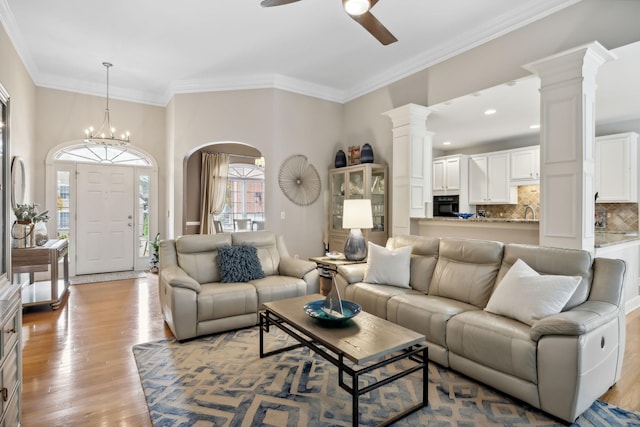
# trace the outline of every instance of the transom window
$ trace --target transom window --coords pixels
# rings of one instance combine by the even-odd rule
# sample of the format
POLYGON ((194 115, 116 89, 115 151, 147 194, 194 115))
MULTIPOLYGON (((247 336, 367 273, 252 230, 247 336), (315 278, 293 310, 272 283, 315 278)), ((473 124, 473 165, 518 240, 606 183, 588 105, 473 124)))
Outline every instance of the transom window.
POLYGON ((265 179, 264 170, 253 164, 240 164, 237 163, 229 165, 226 200, 224 209, 221 214, 216 216, 216 220, 221 220, 224 230, 233 230, 233 219, 249 219, 253 221, 264 221, 265 216, 264 201, 265 179))
POLYGON ((127 146, 88 145, 83 143, 63 148, 55 154, 55 160, 67 160, 79 162, 98 163, 104 163, 126 165, 149 166, 153 163, 138 152, 133 150, 129 150, 127 146))

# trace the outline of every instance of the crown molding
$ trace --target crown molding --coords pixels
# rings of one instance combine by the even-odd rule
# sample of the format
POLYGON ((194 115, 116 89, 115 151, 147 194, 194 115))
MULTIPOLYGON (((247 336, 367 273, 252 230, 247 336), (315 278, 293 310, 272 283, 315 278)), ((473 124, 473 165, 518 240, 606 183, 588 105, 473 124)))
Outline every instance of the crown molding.
MULTIPOLYGON (((325 86, 283 75, 251 75, 168 82, 165 91, 142 91, 112 86, 110 96, 116 99, 160 106, 166 106, 174 96, 180 94, 206 92, 273 88, 343 104, 374 91, 501 36, 577 3, 582 0, 541 0, 532 5, 524 5, 516 11, 497 16, 493 20, 486 23, 478 30, 463 33, 454 39, 434 47, 411 59, 398 64, 347 90, 325 86)), ((6 0, 0 0, 0 20, 21 60, 36 86, 104 97, 105 88, 99 85, 64 77, 44 74, 40 72, 19 30, 6 0)))
POLYGON ((173 96, 181 94, 222 91, 257 89, 278 89, 317 98, 339 103, 343 103, 344 97, 344 92, 330 87, 316 84, 282 75, 274 74, 257 75, 237 76, 226 78, 220 78, 204 80, 190 80, 186 81, 172 82, 163 96, 167 104, 173 96))
POLYGON ((343 102, 348 102, 437 64, 511 32, 577 3, 582 0, 545 0, 536 2, 533 6, 525 6, 517 11, 496 16, 493 20, 487 22, 479 30, 466 32, 451 40, 399 64, 350 89, 345 95, 343 102))

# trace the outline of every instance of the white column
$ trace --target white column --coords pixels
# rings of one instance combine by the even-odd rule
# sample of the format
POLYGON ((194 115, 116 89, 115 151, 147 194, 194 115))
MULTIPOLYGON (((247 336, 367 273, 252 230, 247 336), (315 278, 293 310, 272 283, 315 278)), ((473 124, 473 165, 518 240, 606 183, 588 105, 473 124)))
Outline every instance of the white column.
POLYGON ((540 240, 541 245, 594 251, 594 179, 595 107, 596 77, 598 66, 615 57, 596 41, 526 65, 525 68, 539 75, 541 82, 540 144, 541 148, 540 159, 541 163, 540 240))
POLYGON ((425 203, 431 203, 432 197, 431 187, 432 145, 433 133, 426 131, 426 120, 431 111, 422 105, 408 104, 383 113, 392 119, 393 129, 393 158, 391 170, 391 210, 391 236, 406 234, 411 234, 410 225, 410 218, 426 218, 426 210, 425 203))

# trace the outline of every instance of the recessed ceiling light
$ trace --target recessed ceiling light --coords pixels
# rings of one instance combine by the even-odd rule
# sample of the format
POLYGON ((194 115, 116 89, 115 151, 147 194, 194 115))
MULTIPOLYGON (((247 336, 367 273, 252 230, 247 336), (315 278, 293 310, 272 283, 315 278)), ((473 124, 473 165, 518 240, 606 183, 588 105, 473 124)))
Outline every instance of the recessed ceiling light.
POLYGON ((534 125, 530 125, 529 128, 532 129, 538 129, 540 128, 540 124, 532 124, 534 125))
POLYGON ((487 115, 492 115, 496 113, 498 111, 494 109, 488 109, 484 111, 484 114, 487 115))
POLYGON ((445 141, 441 144, 446 145, 451 145, 451 141, 445 141))

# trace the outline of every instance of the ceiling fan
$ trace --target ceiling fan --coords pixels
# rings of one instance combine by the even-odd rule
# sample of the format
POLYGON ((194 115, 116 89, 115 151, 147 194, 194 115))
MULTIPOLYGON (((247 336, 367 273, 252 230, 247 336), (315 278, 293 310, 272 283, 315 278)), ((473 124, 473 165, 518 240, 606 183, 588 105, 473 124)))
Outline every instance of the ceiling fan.
MULTIPOLYGON (((397 41, 395 37, 369 10, 374 7, 378 0, 342 0, 343 6, 348 15, 362 26, 379 41, 384 45, 388 45, 397 41)), ((261 7, 267 7, 278 6, 296 2, 301 0, 262 0, 261 7)))

